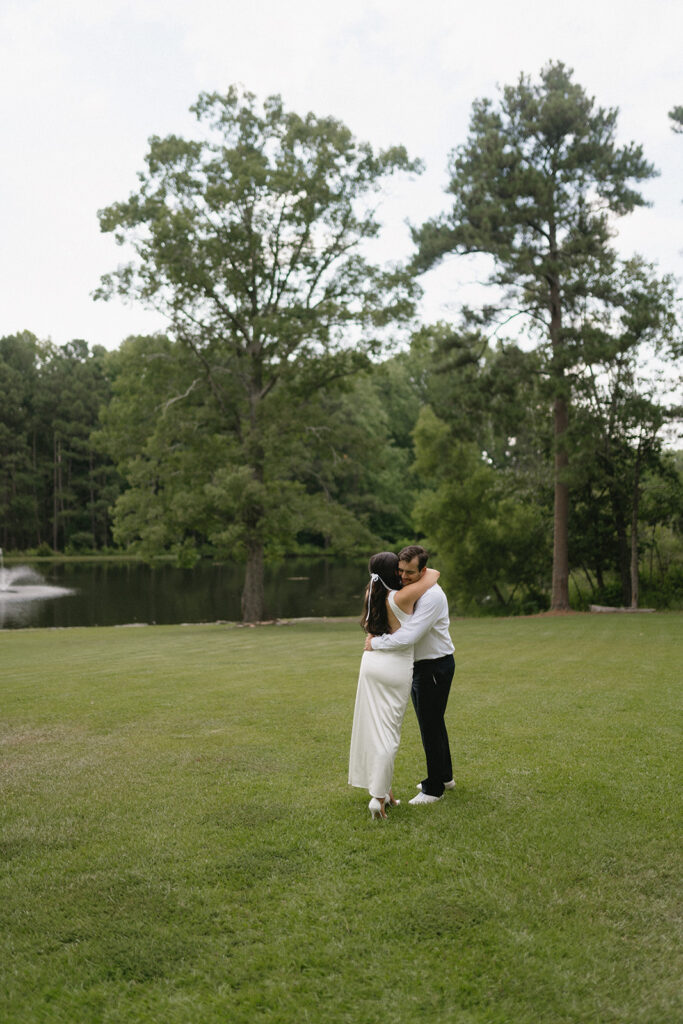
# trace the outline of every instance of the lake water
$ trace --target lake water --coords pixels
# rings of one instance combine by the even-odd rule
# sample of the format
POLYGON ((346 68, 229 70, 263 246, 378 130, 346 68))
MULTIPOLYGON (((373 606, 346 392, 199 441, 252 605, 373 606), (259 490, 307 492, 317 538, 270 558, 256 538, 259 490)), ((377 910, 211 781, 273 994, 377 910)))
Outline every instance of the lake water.
MULTIPOLYGON (((189 571, 166 565, 151 567, 135 562, 103 562, 25 563, 40 576, 25 575, 17 579, 16 566, 8 566, 0 595, 0 628, 59 627, 140 623, 163 624, 241 620, 240 594, 244 576, 244 566, 221 566, 202 563, 189 571)), ((288 559, 266 568, 265 592, 266 618, 290 618, 334 616, 360 616, 363 590, 367 580, 366 560, 347 562, 331 559, 288 559)))

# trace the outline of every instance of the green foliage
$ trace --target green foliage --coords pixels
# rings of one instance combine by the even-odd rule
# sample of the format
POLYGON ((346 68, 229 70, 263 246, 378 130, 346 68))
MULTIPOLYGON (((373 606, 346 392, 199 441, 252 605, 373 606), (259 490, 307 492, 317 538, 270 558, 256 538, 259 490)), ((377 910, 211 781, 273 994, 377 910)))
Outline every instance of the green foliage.
MULTIPOLYGON (((453 570, 458 585, 452 596, 459 609, 530 611, 546 608, 552 547, 551 439, 547 414, 553 396, 539 351, 526 352, 506 341, 491 349, 473 314, 467 313, 461 325, 438 324, 422 328, 415 337, 412 356, 425 381, 423 397, 432 407, 422 411, 416 434, 417 501, 414 521, 453 570)), ((638 501, 642 583, 657 608, 671 605, 663 585, 660 598, 653 597, 651 566, 645 561, 656 536, 669 536, 675 550, 683 551, 675 519, 680 483, 676 467, 662 450, 661 429, 673 414, 658 398, 664 387, 651 367, 657 352, 669 352, 668 371, 676 337, 670 282, 653 279, 651 269, 635 261, 624 270, 622 316, 602 326, 603 342, 587 348, 585 364, 568 376, 574 413, 566 440, 571 459, 566 475, 573 495, 569 540, 572 571, 581 573, 580 595, 571 599, 583 608, 592 603, 608 603, 603 594, 616 575, 622 591, 617 604, 630 604, 633 502, 638 501)))
MULTIPOLYGON (((304 544, 328 552, 365 551, 409 534, 412 491, 406 484, 412 452, 405 437, 404 406, 394 410, 386 401, 396 380, 405 383, 404 396, 409 394, 406 372, 382 366, 352 381, 339 382, 298 402, 295 416, 284 388, 274 392, 262 417, 264 480, 258 481, 243 460, 243 449, 226 426, 217 406, 207 401, 201 389, 192 389, 197 369, 186 348, 161 336, 129 339, 113 357, 114 391, 110 405, 103 411, 98 443, 115 462, 129 485, 116 502, 114 534, 118 542, 149 559, 160 550, 171 551, 186 564, 204 553, 239 559, 246 557, 248 510, 256 504, 263 510, 263 534, 267 557, 275 558, 304 544), (181 397, 178 401, 166 398, 173 387, 181 397)), ((408 431, 418 411, 412 410, 408 431)))
POLYGON ((574 417, 567 435, 572 467, 568 476, 574 496, 570 539, 572 562, 595 574, 599 590, 604 573, 613 569, 621 578, 620 604, 629 606, 633 587, 638 585, 631 566, 634 523, 644 525, 655 508, 640 509, 644 478, 666 477, 671 471, 663 454, 662 430, 678 413, 658 396, 666 394, 666 378, 679 355, 680 339, 676 317, 676 298, 671 278, 659 279, 641 259, 626 262, 614 286, 619 295, 619 306, 601 320, 596 316, 585 324, 584 363, 571 376, 574 417), (663 353, 667 358, 666 369, 657 362, 663 353))
POLYGON ((545 607, 542 590, 548 567, 547 525, 541 508, 515 493, 513 474, 497 470, 475 444, 456 441, 449 426, 437 417, 429 406, 422 409, 415 433, 416 467, 422 478, 430 481, 431 489, 420 494, 415 509, 416 524, 428 536, 427 545, 436 550, 447 574, 449 595, 461 611, 494 602, 509 612, 519 607, 519 602, 545 607), (517 595, 518 605, 512 603, 517 595))
POLYGON ((108 402, 110 384, 107 352, 96 345, 91 351, 84 341, 73 341, 61 347, 39 341, 28 332, 0 339, 0 514, 2 547, 20 549, 49 544, 51 549, 101 548, 110 542, 109 507, 118 492, 119 481, 110 462, 97 451, 91 438, 101 404, 108 402))
POLYGON ((683 452, 673 452, 660 453, 656 472, 647 472, 643 479, 640 509, 641 533, 641 574, 642 604, 660 608, 683 608, 683 452))
POLYGON ((672 108, 668 115, 672 122, 671 127, 674 132, 679 134, 683 132, 683 106, 677 105, 672 108))
MULTIPOLYGON (((324 545, 342 549, 350 544, 367 552, 368 547, 389 547, 411 530, 411 511, 413 498, 411 430, 418 412, 417 404, 411 405, 412 392, 408 364, 403 356, 396 356, 343 387, 318 396, 315 408, 307 407, 307 443, 302 450, 299 476, 310 496, 318 494, 318 532, 324 545), (324 522, 336 506, 342 509, 355 530, 344 539, 324 522), (359 524, 365 524, 365 536, 359 535, 359 524)), ((312 529, 313 520, 309 519, 308 532, 312 529)))
POLYGON ((40 473, 34 459, 32 443, 37 431, 35 407, 38 375, 43 348, 35 337, 28 332, 0 339, 0 499, 1 545, 4 549, 22 546, 35 536, 32 530, 38 517, 39 494, 35 492, 39 486, 40 473))
POLYGON ((449 215, 429 222, 414 233, 419 247, 417 265, 424 270, 449 252, 487 252, 496 260, 490 282, 512 289, 523 309, 540 321, 538 330, 543 338, 549 337, 550 285, 562 281, 564 312, 574 311, 577 300, 593 297, 605 270, 611 270, 613 254, 609 246, 611 216, 621 216, 646 202, 631 184, 652 177, 655 169, 645 161, 640 145, 616 146, 617 109, 596 108, 594 102, 572 78, 572 72, 560 63, 551 63, 542 70, 538 86, 522 75, 516 86, 505 86, 497 108, 487 98, 473 104, 469 138, 451 155, 449 191, 455 199, 449 215))
POLYGON ((501 291, 499 301, 481 317, 484 324, 511 307, 526 317, 528 336, 536 341, 551 388, 555 457, 555 527, 552 599, 554 608, 568 607, 567 429, 570 401, 567 373, 585 362, 586 318, 597 306, 608 311, 620 302, 612 284, 617 259, 610 245, 614 216, 621 216, 646 202, 634 186, 655 173, 637 145, 616 146, 617 111, 600 108, 572 78, 572 72, 560 63, 549 63, 542 71, 537 85, 522 75, 516 86, 504 87, 498 106, 486 99, 474 102, 468 139, 451 154, 449 191, 454 198, 451 211, 413 231, 418 250, 414 265, 421 270, 428 269, 449 253, 488 253, 494 261, 488 283, 501 291))
MULTIPOLYGON (((260 110, 253 95, 231 88, 226 95, 202 94, 193 109, 204 131, 200 140, 152 137, 138 193, 100 212, 101 227, 135 250, 136 260, 103 279, 98 298, 121 294, 153 306, 168 316, 170 337, 187 353, 180 379, 172 383, 164 399, 189 406, 185 421, 195 421, 194 444, 185 436, 174 462, 204 461, 206 473, 194 472, 192 486, 183 488, 183 466, 159 488, 145 483, 146 466, 130 467, 143 475, 131 481, 135 490, 149 486, 140 543, 158 550, 193 544, 192 532, 215 537, 218 543, 246 553, 245 616, 259 618, 262 556, 294 531, 297 516, 284 511, 282 499, 304 493, 292 469, 299 448, 309 440, 304 429, 317 394, 368 365, 368 355, 380 352, 386 327, 411 317, 417 290, 409 275, 398 267, 380 268, 363 258, 363 244, 380 232, 372 201, 387 174, 420 169, 399 146, 376 154, 337 120, 287 112, 279 97, 270 97, 260 110), (223 447, 223 456, 216 462, 216 446, 223 447)), ((120 506, 119 536, 135 534, 133 496, 120 506)), ((164 444, 164 430, 154 429, 157 445, 164 444)))

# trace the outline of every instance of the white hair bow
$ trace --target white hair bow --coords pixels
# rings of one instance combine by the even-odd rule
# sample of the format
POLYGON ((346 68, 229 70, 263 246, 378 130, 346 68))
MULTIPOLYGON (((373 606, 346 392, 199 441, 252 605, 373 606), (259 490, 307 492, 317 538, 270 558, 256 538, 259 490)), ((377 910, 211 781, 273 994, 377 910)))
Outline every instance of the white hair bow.
POLYGON ((367 613, 365 623, 369 621, 370 604, 371 600, 373 583, 380 581, 387 591, 391 589, 377 573, 372 572, 370 575, 370 581, 367 602, 367 613))

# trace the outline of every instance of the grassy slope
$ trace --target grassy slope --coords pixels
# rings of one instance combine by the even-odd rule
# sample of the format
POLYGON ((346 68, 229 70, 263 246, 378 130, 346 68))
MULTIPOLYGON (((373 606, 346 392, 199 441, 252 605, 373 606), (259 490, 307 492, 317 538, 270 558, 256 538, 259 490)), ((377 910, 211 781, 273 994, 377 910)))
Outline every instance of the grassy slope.
POLYGON ((347 751, 362 634, 347 622, 252 629, 207 626, 0 633, 0 739, 2 803, 0 898, 0 1019, 7 1022, 193 1022, 455 1022, 459 1024, 672 1023, 681 1018, 675 951, 678 862, 676 692, 680 682, 683 619, 675 614, 458 621, 453 624, 457 669, 447 717, 457 761, 456 790, 432 808, 406 806, 422 770, 422 755, 412 709, 407 712, 394 789, 405 800, 386 823, 370 822, 364 794, 346 786, 347 751))

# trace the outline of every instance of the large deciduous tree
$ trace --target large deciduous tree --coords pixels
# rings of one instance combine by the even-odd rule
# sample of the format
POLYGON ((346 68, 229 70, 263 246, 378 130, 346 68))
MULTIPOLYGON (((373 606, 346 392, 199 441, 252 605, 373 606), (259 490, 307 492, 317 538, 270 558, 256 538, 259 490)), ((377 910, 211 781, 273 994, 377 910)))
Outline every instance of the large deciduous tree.
MULTIPOLYGON (((101 414, 101 428, 96 437, 97 446, 111 457, 129 485, 115 503, 114 532, 116 541, 151 559, 160 550, 170 551, 181 565, 192 565, 198 552, 234 558, 241 531, 240 507, 249 497, 248 469, 238 465, 239 450, 223 424, 219 405, 207 401, 198 388, 180 402, 167 399, 173 387, 188 393, 197 372, 189 349, 161 335, 129 338, 111 356, 113 397, 101 414)), ((410 530, 410 492, 404 485, 413 448, 408 437, 398 432, 413 424, 402 405, 394 411, 391 400, 409 397, 407 379, 398 356, 366 373, 344 380, 309 397, 293 417, 283 417, 278 435, 265 445, 264 473, 273 502, 267 522, 266 548, 272 557, 300 547, 337 553, 386 543, 401 546, 410 530)))
MULTIPOLYGON (((170 337, 192 356, 192 378, 168 400, 201 399, 211 405, 211 443, 224 439, 221 464, 206 483, 205 495, 214 515, 222 513, 233 552, 247 559, 242 609, 245 620, 258 620, 263 615, 263 562, 269 536, 283 525, 288 450, 300 443, 310 397, 364 364, 369 354, 380 350, 383 330, 412 315, 416 287, 407 273, 396 266, 382 268, 370 262, 366 243, 379 234, 374 208, 377 191, 390 173, 419 169, 400 146, 377 153, 355 140, 348 128, 335 119, 286 112, 279 97, 270 97, 260 108, 252 94, 231 88, 226 95, 202 94, 193 108, 202 130, 196 139, 152 137, 138 192, 100 212, 101 228, 134 248, 134 259, 103 280, 98 297, 120 294, 139 300, 166 315, 170 337)), ((194 437, 177 441, 200 453, 203 435, 199 426, 194 437)), ((196 508, 200 520, 207 509, 196 508)))
POLYGON ((588 303, 610 301, 610 282, 616 258, 610 244, 615 219, 645 202, 635 185, 656 173, 635 143, 620 148, 616 142, 617 109, 601 109, 572 78, 572 71, 559 62, 544 67, 537 85, 522 75, 516 85, 504 88, 498 105, 485 98, 474 102, 468 140, 451 154, 449 192, 454 196, 451 212, 413 231, 418 248, 417 266, 425 271, 448 253, 487 253, 495 261, 488 282, 504 290, 500 306, 512 306, 528 315, 529 333, 537 336, 552 385, 552 411, 554 431, 554 537, 551 606, 558 611, 568 608, 568 538, 569 498, 567 437, 570 411, 570 371, 581 361, 582 337, 580 329, 588 303))

